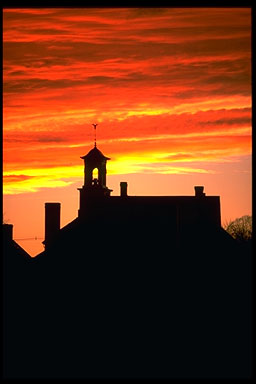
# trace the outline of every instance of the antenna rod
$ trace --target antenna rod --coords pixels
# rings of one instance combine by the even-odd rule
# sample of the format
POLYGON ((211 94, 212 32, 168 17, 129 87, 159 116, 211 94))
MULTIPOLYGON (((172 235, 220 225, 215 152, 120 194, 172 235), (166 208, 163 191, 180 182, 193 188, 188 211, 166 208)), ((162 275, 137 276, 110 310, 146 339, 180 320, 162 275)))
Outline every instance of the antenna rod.
POLYGON ((95 134, 94 137, 94 143, 95 141, 94 145, 96 148, 96 128, 98 124, 92 124, 94 127, 95 134))

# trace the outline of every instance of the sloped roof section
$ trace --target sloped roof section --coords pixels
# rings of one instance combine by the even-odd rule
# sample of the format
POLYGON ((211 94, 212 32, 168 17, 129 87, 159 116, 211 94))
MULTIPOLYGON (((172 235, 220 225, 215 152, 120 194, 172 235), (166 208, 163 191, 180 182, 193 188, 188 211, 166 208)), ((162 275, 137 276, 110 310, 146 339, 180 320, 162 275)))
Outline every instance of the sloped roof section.
POLYGON ((103 154, 96 146, 88 152, 85 156, 81 157, 82 159, 91 160, 100 160, 104 159, 106 160, 110 160, 110 158, 103 155, 103 154))

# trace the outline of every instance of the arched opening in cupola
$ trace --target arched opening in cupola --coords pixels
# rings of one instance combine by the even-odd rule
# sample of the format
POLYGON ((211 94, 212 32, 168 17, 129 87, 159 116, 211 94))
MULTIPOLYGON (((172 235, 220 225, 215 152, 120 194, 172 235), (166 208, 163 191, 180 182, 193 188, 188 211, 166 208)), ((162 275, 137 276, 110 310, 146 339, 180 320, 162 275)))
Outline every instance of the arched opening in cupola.
POLYGON ((99 179, 99 172, 98 168, 94 168, 92 174, 92 178, 93 184, 97 184, 99 179), (97 180, 97 182, 94 181, 97 180))

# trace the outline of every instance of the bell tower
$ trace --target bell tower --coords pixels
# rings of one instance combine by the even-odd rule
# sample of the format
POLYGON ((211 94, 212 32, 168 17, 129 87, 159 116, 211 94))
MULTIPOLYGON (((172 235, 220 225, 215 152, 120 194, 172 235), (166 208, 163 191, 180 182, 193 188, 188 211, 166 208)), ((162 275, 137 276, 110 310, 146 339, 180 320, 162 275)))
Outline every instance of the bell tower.
POLYGON ((80 202, 79 217, 84 216, 86 212, 96 204, 100 202, 102 203, 102 199, 109 197, 112 191, 106 185, 106 175, 107 171, 106 167, 107 161, 111 159, 105 156, 97 147, 96 142, 96 128, 97 124, 93 124, 95 131, 95 139, 94 148, 89 151, 86 155, 81 157, 84 161, 84 184, 82 188, 77 188, 80 192, 80 202))

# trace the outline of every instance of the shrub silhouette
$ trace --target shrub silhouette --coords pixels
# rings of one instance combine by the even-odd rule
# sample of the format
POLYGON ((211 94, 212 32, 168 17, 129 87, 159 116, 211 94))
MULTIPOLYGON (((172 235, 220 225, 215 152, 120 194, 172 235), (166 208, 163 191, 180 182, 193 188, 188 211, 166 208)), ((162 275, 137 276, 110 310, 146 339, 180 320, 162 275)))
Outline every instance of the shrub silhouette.
POLYGON ((225 230, 235 239, 239 242, 242 243, 249 241, 252 237, 252 216, 246 215, 231 221, 224 226, 225 230))

